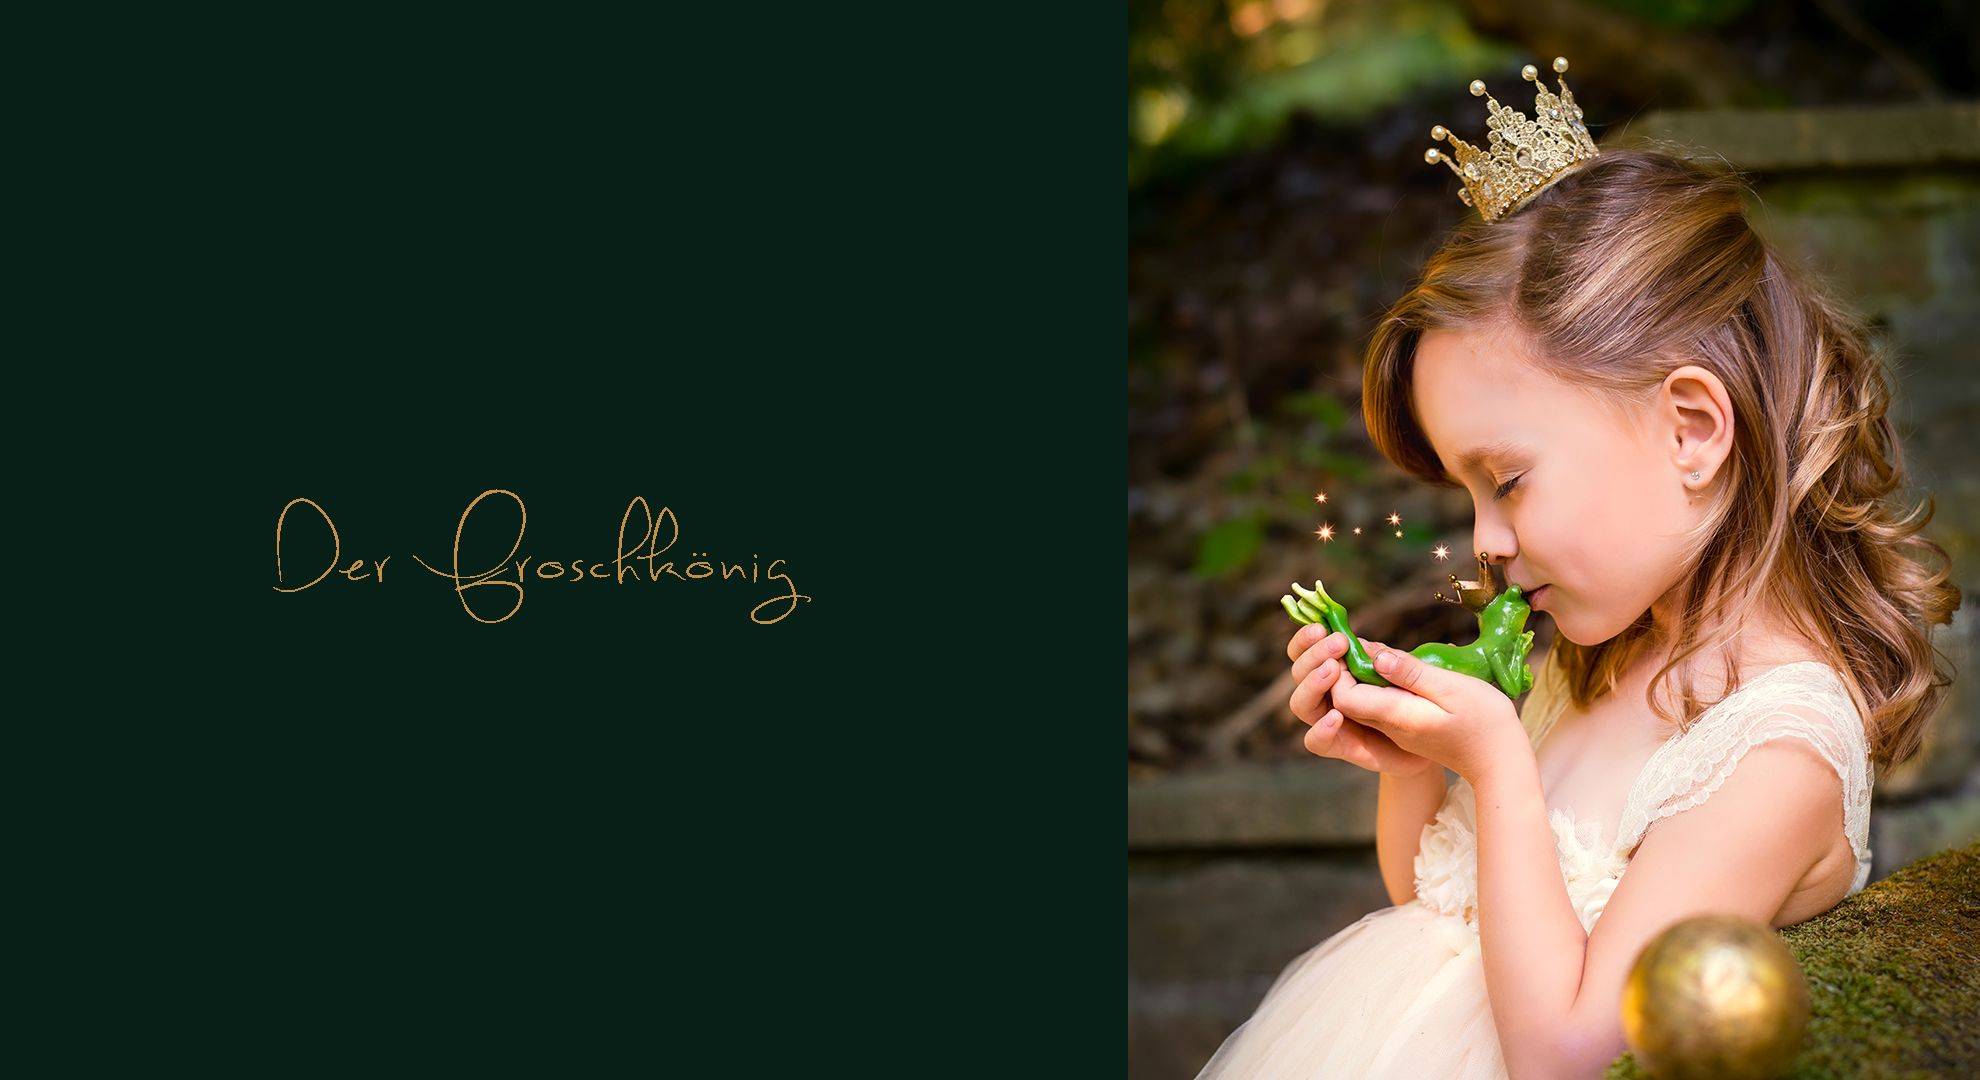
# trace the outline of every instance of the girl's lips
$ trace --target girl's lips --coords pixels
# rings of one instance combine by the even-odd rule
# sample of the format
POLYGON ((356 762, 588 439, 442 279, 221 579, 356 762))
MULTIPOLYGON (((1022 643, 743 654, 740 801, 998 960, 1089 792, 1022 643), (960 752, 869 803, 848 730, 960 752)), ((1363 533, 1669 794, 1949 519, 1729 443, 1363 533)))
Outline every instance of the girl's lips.
POLYGON ((1535 609, 1540 609, 1542 599, 1546 594, 1546 590, 1550 588, 1550 585, 1544 585, 1529 594, 1528 599, 1529 606, 1535 609))

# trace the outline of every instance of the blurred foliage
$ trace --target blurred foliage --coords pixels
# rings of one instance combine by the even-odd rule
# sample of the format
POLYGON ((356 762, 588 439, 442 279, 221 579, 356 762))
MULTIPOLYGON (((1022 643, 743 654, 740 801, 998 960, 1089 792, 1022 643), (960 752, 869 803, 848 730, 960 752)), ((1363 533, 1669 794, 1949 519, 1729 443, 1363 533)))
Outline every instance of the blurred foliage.
POLYGON ((1200 578, 1216 578, 1228 576, 1247 567, 1263 544, 1266 516, 1262 512, 1252 511, 1214 526, 1204 534, 1199 543, 1197 557, 1193 572, 1200 578))
POLYGON ((1339 430, 1346 424, 1348 413, 1346 405, 1333 395, 1310 391, 1290 393, 1278 402, 1279 409, 1290 416, 1310 418, 1319 422, 1327 435, 1339 430))
POLYGON ((1250 492, 1258 488, 1262 482, 1267 481, 1284 471, 1287 462, 1276 454, 1257 457, 1233 470, 1226 479, 1226 489, 1234 494, 1240 494, 1250 492))
POLYGON ((1131 0, 1129 33, 1130 185, 1267 142, 1295 109, 1323 119, 1352 120, 1396 102, 1423 87, 1438 84, 1462 86, 1475 71, 1517 62, 1511 48, 1484 40, 1468 28, 1456 4, 1434 0, 1396 0, 1390 3, 1345 3, 1322 0, 1131 0))
POLYGON ((1475 76, 1501 77, 1557 48, 1570 52, 1578 69, 1630 86, 1632 106, 1779 105, 1934 96, 1970 90, 1975 78, 1974 6, 1955 0, 1889 0, 1876 4, 1831 0, 1809 5, 1777 0, 1550 0, 1517 4, 1497 0, 1129 0, 1129 191, 1154 179, 1181 174, 1269 142, 1296 112, 1323 122, 1357 122, 1426 90, 1458 91, 1475 76))
POLYGON ((1743 15, 1754 6, 1754 0, 1602 0, 1596 5, 1657 25, 1669 27, 1713 27, 1723 25, 1743 15))

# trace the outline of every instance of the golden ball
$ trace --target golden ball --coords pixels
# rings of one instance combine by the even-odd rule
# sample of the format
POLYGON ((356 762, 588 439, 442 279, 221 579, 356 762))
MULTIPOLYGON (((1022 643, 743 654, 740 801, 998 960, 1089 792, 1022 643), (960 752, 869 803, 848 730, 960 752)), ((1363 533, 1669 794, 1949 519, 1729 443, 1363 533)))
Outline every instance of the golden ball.
POLYGON ((1557 73, 1565 73, 1568 69, 1569 65, 1566 58, 1557 56, 1552 63, 1553 70, 1557 73))
POLYGON ((1441 156, 1438 149, 1431 148, 1425 151, 1425 162, 1431 164, 1437 164, 1441 156))
POLYGON ((1431 130, 1431 137, 1435 140, 1444 140, 1448 137, 1449 132, 1442 124, 1433 126, 1431 130))
POLYGON ((1474 79, 1469 85, 1470 93, 1474 96, 1481 96, 1485 94, 1486 90, 1486 86, 1482 80, 1474 79))
POLYGON ((1538 69, 1533 64, 1526 64, 1521 70, 1521 75, 1524 80, 1531 81, 1537 80, 1538 69))
POLYGON ((1688 1080, 1707 1077, 1743 1080, 1784 1075, 1798 1053, 1811 1011, 1807 987, 1799 965, 1776 933, 1745 917, 1706 914, 1679 921, 1658 934, 1639 954, 1625 985, 1620 1013, 1625 1039, 1646 1072, 1660 1080, 1688 1080))

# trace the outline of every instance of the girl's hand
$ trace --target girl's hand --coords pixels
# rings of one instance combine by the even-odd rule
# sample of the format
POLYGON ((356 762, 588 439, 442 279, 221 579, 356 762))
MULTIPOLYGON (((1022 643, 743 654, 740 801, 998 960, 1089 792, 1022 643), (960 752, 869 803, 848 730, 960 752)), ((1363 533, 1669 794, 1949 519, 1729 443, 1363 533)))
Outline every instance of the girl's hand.
POLYGON ((1392 684, 1389 688, 1362 684, 1347 678, 1331 689, 1335 709, 1350 719, 1382 733, 1399 749, 1445 766, 1474 783, 1505 754, 1531 751, 1512 701, 1494 685, 1470 676, 1431 666, 1412 654, 1370 643, 1369 650, 1379 672, 1392 684))
MULTIPOLYGON (((1436 761, 1402 750, 1383 732, 1346 719, 1330 702, 1330 695, 1343 687, 1359 685, 1345 668, 1346 636, 1339 632, 1329 633, 1323 624, 1302 627, 1289 642, 1288 653, 1294 660, 1293 673, 1296 686, 1289 703, 1296 717, 1311 727, 1304 740, 1305 748, 1318 756, 1342 759, 1365 769, 1400 778, 1415 775, 1436 766, 1436 761)), ((1381 645, 1361 639, 1363 646, 1372 652, 1381 645)))

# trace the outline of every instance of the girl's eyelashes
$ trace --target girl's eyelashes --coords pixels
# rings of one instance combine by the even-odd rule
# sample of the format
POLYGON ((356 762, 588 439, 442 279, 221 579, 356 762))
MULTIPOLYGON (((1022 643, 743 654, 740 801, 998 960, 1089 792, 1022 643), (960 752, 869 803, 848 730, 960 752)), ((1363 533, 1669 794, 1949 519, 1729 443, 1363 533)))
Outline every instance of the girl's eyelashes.
POLYGON ((1509 479, 1498 487, 1494 493, 1495 500, 1501 500, 1508 496, 1524 475, 1520 474, 1509 479))

